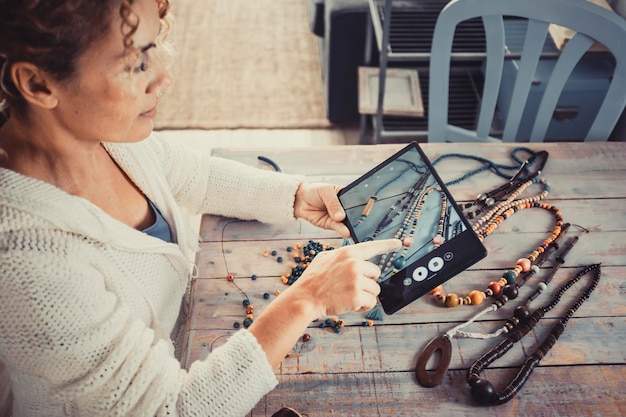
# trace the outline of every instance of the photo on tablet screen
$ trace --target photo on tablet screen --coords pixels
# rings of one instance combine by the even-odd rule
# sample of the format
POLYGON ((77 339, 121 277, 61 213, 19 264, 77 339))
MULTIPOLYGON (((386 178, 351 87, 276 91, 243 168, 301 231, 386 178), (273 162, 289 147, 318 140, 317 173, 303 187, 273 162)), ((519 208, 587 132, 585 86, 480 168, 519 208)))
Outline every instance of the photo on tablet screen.
POLYGON ((402 248, 395 252, 370 259, 381 268, 380 284, 382 291, 379 297, 385 313, 392 314, 486 256, 485 249, 458 208, 454 200, 417 143, 412 143, 340 191, 338 196, 346 213, 345 221, 355 242, 394 238, 404 241, 402 248))

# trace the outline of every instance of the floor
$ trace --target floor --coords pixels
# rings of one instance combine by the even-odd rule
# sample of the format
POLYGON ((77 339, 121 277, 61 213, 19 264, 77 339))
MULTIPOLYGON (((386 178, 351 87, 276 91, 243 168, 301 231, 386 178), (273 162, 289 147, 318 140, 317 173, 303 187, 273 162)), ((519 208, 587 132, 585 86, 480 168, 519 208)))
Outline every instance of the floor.
MULTIPOLYGON (((354 145, 359 143, 359 128, 350 126, 330 129, 292 129, 288 130, 258 129, 214 130, 168 130, 158 131, 157 134, 167 140, 184 144, 204 152, 210 153, 213 148, 228 147, 245 147, 249 148, 262 147, 306 147, 340 145, 354 145)), ((190 220, 194 229, 199 230, 201 216, 193 216, 190 220)))

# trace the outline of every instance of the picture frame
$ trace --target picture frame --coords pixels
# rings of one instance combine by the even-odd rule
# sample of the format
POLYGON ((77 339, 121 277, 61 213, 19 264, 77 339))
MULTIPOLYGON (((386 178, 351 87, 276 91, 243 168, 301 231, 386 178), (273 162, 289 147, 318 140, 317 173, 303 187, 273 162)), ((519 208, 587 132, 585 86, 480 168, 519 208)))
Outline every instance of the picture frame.
MULTIPOLYGON (((419 80, 419 76, 417 70, 396 68, 387 68, 386 75, 385 96, 383 114, 388 115, 415 117, 424 117, 424 108, 419 80)), ((379 68, 375 67, 359 67, 359 89, 358 93, 359 99, 359 110, 360 114, 376 114, 377 112, 379 77, 379 68)))

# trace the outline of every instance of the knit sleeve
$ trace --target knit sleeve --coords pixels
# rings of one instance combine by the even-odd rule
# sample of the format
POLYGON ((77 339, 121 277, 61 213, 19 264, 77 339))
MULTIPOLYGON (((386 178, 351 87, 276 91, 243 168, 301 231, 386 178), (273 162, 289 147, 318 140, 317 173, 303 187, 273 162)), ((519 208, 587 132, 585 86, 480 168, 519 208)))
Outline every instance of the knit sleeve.
POLYGON ((97 242, 59 232, 50 232, 42 238, 40 231, 9 238, 7 248, 0 247, 0 360, 8 365, 15 375, 13 391, 17 402, 23 410, 37 410, 37 415, 114 416, 231 416, 244 415, 268 392, 277 385, 276 378, 262 349, 252 334, 244 330, 237 333, 224 345, 185 371, 174 357, 171 342, 156 337, 154 331, 141 319, 132 317, 128 303, 121 300, 115 282, 106 278, 111 272, 110 259, 102 255, 108 249, 97 242))
POLYGON ((256 220, 268 223, 283 223, 294 220, 294 203, 296 190, 304 177, 296 175, 289 175, 247 165, 236 161, 205 155, 183 145, 174 144, 154 136, 145 141, 165 171, 166 178, 178 203, 194 214, 207 213, 248 220, 256 220))

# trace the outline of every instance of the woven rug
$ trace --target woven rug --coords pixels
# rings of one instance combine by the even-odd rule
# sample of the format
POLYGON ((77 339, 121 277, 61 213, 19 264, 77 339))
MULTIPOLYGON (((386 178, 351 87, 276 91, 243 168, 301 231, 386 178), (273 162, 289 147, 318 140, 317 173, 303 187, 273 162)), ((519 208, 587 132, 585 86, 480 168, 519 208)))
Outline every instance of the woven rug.
POLYGON ((317 37, 310 32, 307 19, 307 0, 211 0, 199 2, 195 0, 172 0, 173 23, 172 40, 176 51, 171 67, 174 83, 161 102, 154 129, 287 128, 316 128, 329 127, 323 100, 323 89, 317 37))

